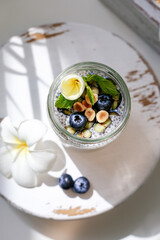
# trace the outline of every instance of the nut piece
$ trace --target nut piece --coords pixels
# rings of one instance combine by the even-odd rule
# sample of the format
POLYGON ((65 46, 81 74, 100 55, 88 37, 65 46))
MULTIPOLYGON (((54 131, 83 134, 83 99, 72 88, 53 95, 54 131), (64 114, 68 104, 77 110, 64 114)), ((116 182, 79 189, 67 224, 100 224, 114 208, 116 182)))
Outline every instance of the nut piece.
POLYGON ((86 102, 89 104, 91 104, 88 94, 86 94, 85 97, 86 102))
MULTIPOLYGON (((94 98, 94 102, 95 104, 98 100, 98 94, 94 93, 93 94, 94 98)), ((92 107, 92 105, 89 98, 89 97, 86 93, 85 98, 86 101, 89 105, 90 103, 92 107)))
POLYGON ((87 117, 88 121, 93 121, 95 117, 95 111, 91 108, 87 108, 85 112, 85 116, 87 117))
POLYGON ((92 82, 92 86, 98 88, 98 84, 94 81, 92 82))
POLYGON ((76 131, 75 129, 70 126, 68 126, 64 128, 71 134, 74 135, 76 131))
POLYGON ((87 100, 83 100, 82 103, 84 105, 85 109, 89 108, 93 107, 92 106, 91 102, 89 105, 86 101, 87 100))
POLYGON ((74 110, 79 112, 83 112, 85 110, 85 106, 81 103, 79 102, 75 102, 73 106, 74 110))
POLYGON ((92 136, 92 132, 87 129, 83 130, 83 131, 78 133, 77 136, 83 138, 90 138, 92 136))
POLYGON ((86 125, 85 126, 86 129, 89 129, 93 126, 94 122, 95 121, 87 121, 86 125))
POLYGON ((99 123, 103 123, 108 119, 109 115, 109 113, 107 112, 108 111, 103 110, 99 111, 96 115, 96 118, 99 123))
POLYGON ((92 88, 91 86, 91 89, 93 93, 94 95, 94 93, 98 95, 99 93, 99 89, 97 87, 93 86, 92 88))
POLYGON ((110 118, 108 118, 103 124, 102 122, 103 126, 105 126, 106 129, 112 122, 110 118))
POLYGON ((96 133, 101 133, 105 131, 105 126, 103 124, 97 123, 94 125, 94 131, 98 132, 96 133))
POLYGON ((98 100, 98 94, 94 93, 93 95, 94 97, 94 105, 98 100))

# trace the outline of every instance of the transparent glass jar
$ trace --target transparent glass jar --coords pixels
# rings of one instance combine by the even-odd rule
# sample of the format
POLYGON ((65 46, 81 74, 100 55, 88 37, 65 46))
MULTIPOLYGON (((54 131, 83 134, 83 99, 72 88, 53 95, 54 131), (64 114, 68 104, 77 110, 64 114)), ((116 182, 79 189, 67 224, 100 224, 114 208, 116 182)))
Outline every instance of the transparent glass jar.
POLYGON ((109 143, 118 137, 126 125, 128 119, 130 114, 131 105, 131 101, 129 92, 127 87, 124 81, 118 73, 109 67, 103 64, 95 62, 81 62, 66 69, 59 75, 57 77, 53 82, 50 88, 48 96, 47 104, 49 116, 53 129, 60 138, 63 144, 67 147, 71 146, 82 149, 93 149, 101 147, 109 143), (68 132, 60 122, 57 118, 55 112, 56 114, 57 109, 55 106, 56 96, 62 80, 65 77, 70 74, 82 74, 87 71, 94 72, 94 73, 103 75, 103 74, 113 80, 121 93, 122 97, 124 101, 124 108, 120 123, 110 132, 102 136, 95 138, 81 138, 68 132))

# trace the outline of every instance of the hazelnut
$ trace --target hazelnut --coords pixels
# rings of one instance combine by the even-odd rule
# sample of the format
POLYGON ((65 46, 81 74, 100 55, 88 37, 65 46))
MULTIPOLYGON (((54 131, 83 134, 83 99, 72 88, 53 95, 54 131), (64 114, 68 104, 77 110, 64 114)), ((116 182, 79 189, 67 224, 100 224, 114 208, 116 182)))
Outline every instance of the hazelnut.
POLYGON ((89 108, 93 107, 92 106, 91 102, 89 105, 86 101, 87 100, 83 100, 82 103, 84 105, 85 109, 89 108))
POLYGON ((79 102, 75 102, 73 106, 74 110, 79 112, 83 112, 85 110, 85 106, 81 103, 79 102))
POLYGON ((85 98, 86 102, 89 104, 91 104, 90 100, 88 95, 86 93, 85 98))
POLYGON ((109 113, 107 111, 103 110, 99 111, 96 115, 96 118, 99 123, 102 123, 106 121, 109 117, 109 113))
POLYGON ((98 94, 94 93, 93 94, 94 98, 94 102, 95 104, 98 100, 98 94))
POLYGON ((87 117, 88 121, 93 121, 95 117, 95 111, 91 108, 87 108, 85 112, 85 116, 87 117))
POLYGON ((93 93, 94 95, 94 93, 98 95, 99 93, 99 89, 97 87, 93 86, 92 88, 91 86, 91 89, 93 93))
MULTIPOLYGON (((98 100, 98 95, 95 93, 93 93, 94 98, 94 102, 95 104, 98 100)), ((88 95, 86 93, 85 98, 86 102, 89 104, 91 104, 90 100, 88 95)))

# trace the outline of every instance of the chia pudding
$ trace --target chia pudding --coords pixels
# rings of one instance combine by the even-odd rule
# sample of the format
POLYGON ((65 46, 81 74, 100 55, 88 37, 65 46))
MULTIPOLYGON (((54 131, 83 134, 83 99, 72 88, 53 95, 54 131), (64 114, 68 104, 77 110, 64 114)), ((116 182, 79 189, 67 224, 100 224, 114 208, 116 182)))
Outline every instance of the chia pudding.
POLYGON ((66 147, 71 146, 83 149, 93 149, 101 147, 116 139, 125 127, 130 114, 131 103, 129 91, 124 81, 117 72, 106 65, 94 62, 83 62, 74 65, 64 70, 53 82, 50 88, 47 101, 48 111, 52 126, 54 130, 60 138, 62 142, 66 147))
MULTIPOLYGON (((78 137, 83 138, 87 138, 96 139, 100 137, 104 137, 109 133, 111 133, 114 129, 118 127, 122 120, 124 111, 124 98, 119 87, 115 85, 114 81, 107 74, 95 71, 82 71, 77 74, 82 77, 93 76, 93 81, 89 85, 90 88, 93 89, 93 92, 97 92, 98 98, 109 95, 112 103, 107 112, 109 113, 108 117, 107 118, 104 122, 99 122, 96 117, 97 113, 101 110, 105 111, 105 107, 98 108, 96 103, 95 101, 94 105, 88 107, 88 108, 92 108, 95 112, 95 116, 93 120, 91 122, 86 116, 86 123, 81 129, 77 129, 73 127, 71 127, 70 122, 71 115, 76 112, 79 113, 79 110, 74 108, 74 103, 72 108, 64 109, 66 108, 56 108, 55 111, 56 120, 70 133, 75 135, 78 137), (94 80, 94 76, 99 76, 103 78, 112 82, 115 86, 118 92, 118 95, 112 97, 111 95, 104 93, 102 89, 101 90, 99 86, 94 80)), ((76 100, 76 102, 83 103, 86 97, 86 89, 85 89, 81 96, 76 100)), ((56 92, 54 100, 54 105, 61 93, 60 86, 59 87, 56 92)), ((84 110, 80 111, 84 116, 87 109, 85 106, 84 110)))

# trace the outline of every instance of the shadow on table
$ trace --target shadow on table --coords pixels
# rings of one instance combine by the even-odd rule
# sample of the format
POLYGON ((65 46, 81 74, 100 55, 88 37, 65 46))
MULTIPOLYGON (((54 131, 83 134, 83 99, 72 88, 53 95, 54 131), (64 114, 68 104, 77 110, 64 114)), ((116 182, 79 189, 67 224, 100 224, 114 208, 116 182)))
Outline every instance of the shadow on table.
POLYGON ((143 132, 138 124, 138 122, 132 115, 127 126, 128 127, 124 131, 115 141, 108 145, 102 148, 94 150, 80 150, 73 148, 67 148, 65 149, 71 159, 83 176, 85 176, 89 179, 94 190, 98 192, 101 197, 114 207, 125 199, 133 193, 143 183, 146 178, 151 172, 155 165, 158 161, 158 147, 156 142, 154 148, 153 148, 148 140, 148 136, 143 132))
MULTIPOLYGON (((100 239, 118 240, 132 234, 137 236, 144 237, 152 236, 160 232, 160 228, 159 224, 160 220, 160 209, 159 205, 160 199, 159 187, 160 177, 160 165, 159 163, 154 172, 142 187, 133 195, 124 202, 119 205, 112 210, 101 215, 87 219, 72 221, 58 221, 41 219, 36 217, 25 214, 11 207, 7 209, 13 210, 16 216, 12 216, 16 221, 11 223, 19 234, 18 224, 26 223, 27 225, 46 236, 57 240, 61 240, 100 239), (142 232, 144 228, 146 232, 142 232)), ((130 134, 129 141, 124 132, 115 142, 114 142, 105 149, 96 150, 88 153, 84 151, 80 155, 79 151, 67 150, 67 152, 83 174, 87 176, 93 184, 95 189, 99 192, 100 195, 113 205, 116 204, 116 192, 118 191, 122 198, 124 193, 130 190, 130 180, 133 184, 134 176, 132 171, 134 166, 134 171, 137 172, 142 161, 138 161, 139 157, 138 152, 143 154, 143 160, 145 159, 146 163, 151 165, 152 157, 150 153, 148 156, 148 150, 151 154, 151 149, 149 143, 140 133, 142 132, 135 127, 138 131, 134 133, 133 128, 130 128, 130 134), (125 184, 122 190, 119 182, 122 178, 125 184), (98 170, 98 176, 104 176, 103 183, 101 181, 99 177, 95 179, 98 170), (115 191, 106 194, 105 188, 107 188, 115 191), (115 178, 115 182, 112 182, 112 187, 110 179, 113 179, 111 174, 114 174, 115 178), (108 168, 101 167, 107 161, 108 168), (121 148, 125 146, 127 150, 126 152, 121 148), (98 160, 94 157, 96 152, 98 160), (134 148, 136 143, 138 150, 134 148), (135 139, 139 143, 132 141, 135 139), (87 172, 89 168, 91 172, 87 172), (124 144, 117 144, 121 142, 124 144), (137 139, 137 133, 139 137, 137 139)), ((33 109, 33 117, 41 118, 41 110, 39 104, 41 97, 38 88, 38 81, 44 84, 42 79, 38 79, 35 69, 33 54, 29 45, 25 52, 26 58, 30 62, 25 63, 28 80, 28 84, 31 95, 31 105, 33 109)), ((56 69, 53 74, 55 77, 62 69, 59 57, 59 52, 52 46, 52 53, 49 53, 49 59, 52 64, 50 69, 56 69)), ((9 101, 14 103, 17 114, 24 118, 26 117, 26 112, 25 105, 20 105, 23 109, 16 107, 18 106, 17 102, 23 103, 23 97, 16 102, 14 102, 10 95, 8 95, 9 101)), ((143 171, 138 172, 139 180, 142 174, 145 174, 144 179, 147 174, 145 166, 143 162, 143 171)), ((20 239, 29 239, 29 232, 25 231, 20 239)), ((18 58, 9 47, 7 52, 16 58, 18 58)), ((6 105, 2 105, 4 110, 3 115, 6 115, 6 105)), ((14 74, 10 69, 4 69, 8 72, 14 74)), ((4 81, 2 81, 2 89, 5 89, 4 81)), ((46 84, 46 91, 48 91, 49 86, 46 84)), ((6 98, 6 92, 2 97, 6 98)), ((46 49, 50 48, 47 44, 46 49)), ((130 124, 135 125, 134 121, 130 124)), ((5 216, 10 215, 10 212, 5 216)))
POLYGON ((119 205, 112 210, 101 215, 91 218, 81 220, 71 221, 59 221, 42 219, 25 214, 15 209, 11 209, 19 216, 19 218, 32 228, 46 236, 52 238, 56 240, 65 240, 70 239, 68 240, 77 239, 75 240, 84 239, 101 239, 118 240, 126 237, 129 235, 134 235, 140 237, 148 237, 153 236, 160 233, 160 206, 159 208, 160 196, 159 186, 160 178, 160 164, 159 162, 156 168, 153 173, 142 187, 133 195, 124 202, 119 205))
POLYGON ((26 226, 24 221, 22 221, 23 219, 23 213, 22 215, 20 214, 19 216, 19 211, 13 208, 6 200, 4 201, 3 202, 2 197, 0 197, 0 239, 3 240, 10 240, 10 239, 14 240, 19 239, 28 240, 32 239, 31 233, 26 226))

